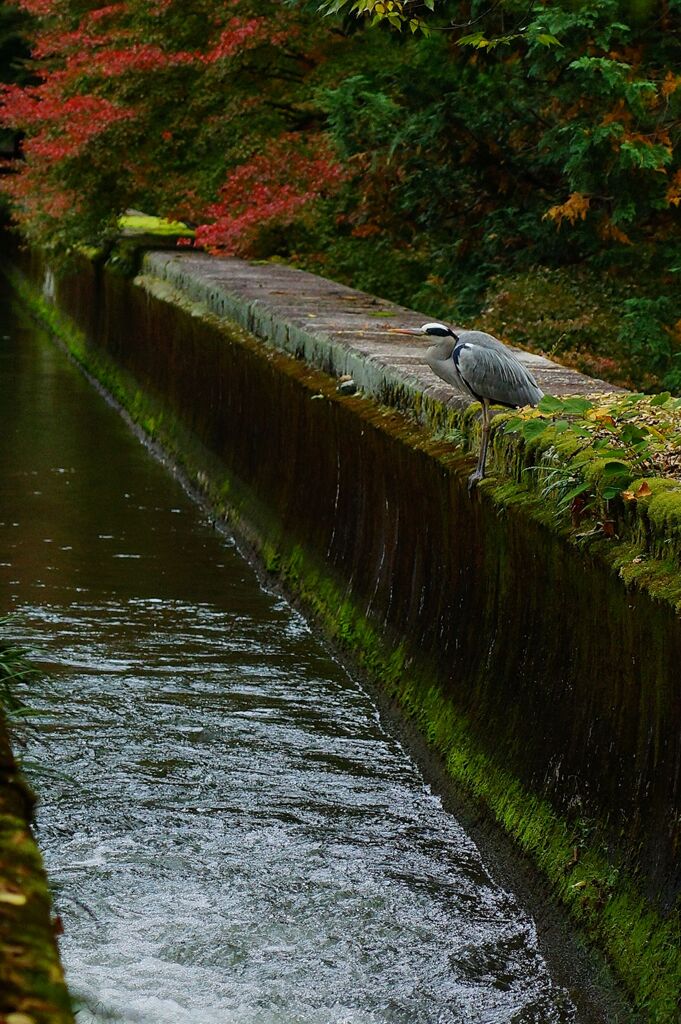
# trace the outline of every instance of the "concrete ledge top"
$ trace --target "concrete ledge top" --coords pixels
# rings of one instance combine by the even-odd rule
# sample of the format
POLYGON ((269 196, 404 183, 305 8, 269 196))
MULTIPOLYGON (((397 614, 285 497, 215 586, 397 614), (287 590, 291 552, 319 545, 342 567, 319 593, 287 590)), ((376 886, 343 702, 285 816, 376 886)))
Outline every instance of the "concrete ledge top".
MULTIPOLYGON (((434 318, 317 276, 276 263, 257 264, 234 258, 219 258, 200 253, 155 252, 146 253, 140 283, 157 292, 163 283, 214 314, 228 317, 266 342, 334 375, 351 374, 359 387, 382 400, 397 387, 410 392, 418 392, 457 410, 468 405, 470 400, 435 377, 423 358, 431 340, 397 334, 396 328, 416 327, 434 318)), ((556 396, 600 394, 622 390, 601 380, 591 378, 534 353, 512 347, 515 354, 529 368, 544 391, 556 396)))

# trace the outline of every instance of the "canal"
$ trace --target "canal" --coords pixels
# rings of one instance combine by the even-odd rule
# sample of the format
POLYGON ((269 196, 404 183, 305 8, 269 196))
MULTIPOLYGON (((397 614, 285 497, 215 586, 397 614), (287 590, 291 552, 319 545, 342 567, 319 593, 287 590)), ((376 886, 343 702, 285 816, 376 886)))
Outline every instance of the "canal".
POLYGON ((0 577, 4 608, 20 613, 19 636, 50 672, 30 700, 43 713, 25 754, 39 769, 38 836, 65 929, 61 944, 69 984, 81 1007, 78 1020, 185 1024, 562 1024, 579 1019, 567 991, 555 982, 539 948, 535 923, 516 897, 494 881, 473 842, 432 792, 398 740, 383 726, 371 698, 340 666, 293 608, 262 585, 231 539, 214 530, 205 514, 56 347, 15 308, 3 290, 0 330, 0 466, 0 577))

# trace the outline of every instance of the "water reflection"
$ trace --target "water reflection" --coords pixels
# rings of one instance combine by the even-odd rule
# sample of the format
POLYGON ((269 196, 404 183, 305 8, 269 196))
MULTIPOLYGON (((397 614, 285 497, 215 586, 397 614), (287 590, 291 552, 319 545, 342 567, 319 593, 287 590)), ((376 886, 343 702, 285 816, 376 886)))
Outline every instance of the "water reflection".
POLYGON ((5 424, 0 443, 4 485, 0 505, 0 580, 11 605, 24 613, 24 637, 52 669, 39 704, 48 713, 29 754, 63 774, 41 781, 40 839, 65 921, 63 951, 70 985, 85 1001, 79 1019, 208 1024, 455 1024, 561 1024, 575 1019, 571 1000, 554 984, 538 949, 534 924, 515 899, 492 882, 473 843, 428 789, 397 741, 385 733, 370 699, 343 672, 287 604, 263 591, 233 545, 216 535, 184 494, 57 350, 19 319, 1 328, 0 399, 5 424))

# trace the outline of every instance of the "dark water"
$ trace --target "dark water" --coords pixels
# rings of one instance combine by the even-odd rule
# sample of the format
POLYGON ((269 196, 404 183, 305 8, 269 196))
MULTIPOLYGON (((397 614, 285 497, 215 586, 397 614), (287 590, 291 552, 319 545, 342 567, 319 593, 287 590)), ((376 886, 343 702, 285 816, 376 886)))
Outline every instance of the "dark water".
POLYGON ((338 666, 295 611, 259 586, 252 570, 230 541, 214 532, 174 479, 160 466, 58 350, 16 314, 10 316, 5 293, 0 331, 0 470, 0 576, 4 606, 22 612, 21 635, 52 673, 32 702, 48 713, 27 754, 59 774, 40 778, 39 837, 66 926, 62 946, 70 986, 85 1002, 78 1020, 263 1024, 454 1024, 548 1024, 575 1020, 575 1010, 565 992, 554 984, 538 947, 534 923, 515 898, 492 881, 473 842, 444 810, 398 742, 384 731, 371 700, 338 666))

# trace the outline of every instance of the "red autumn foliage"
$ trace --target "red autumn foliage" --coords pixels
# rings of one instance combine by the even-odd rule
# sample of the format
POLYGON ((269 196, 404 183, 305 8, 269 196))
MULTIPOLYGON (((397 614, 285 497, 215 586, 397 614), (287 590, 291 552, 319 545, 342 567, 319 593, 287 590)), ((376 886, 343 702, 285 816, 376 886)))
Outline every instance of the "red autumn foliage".
POLYGON ((124 49, 109 49, 104 52, 97 54, 90 68, 91 72, 99 74, 103 77, 115 78, 131 72, 144 73, 166 70, 171 67, 196 63, 197 55, 182 51, 164 52, 160 47, 150 44, 134 44, 124 49))
POLYGON ((54 6, 54 0, 17 0, 17 6, 29 13, 35 16, 48 16, 53 12, 54 6))
POLYGON ((295 149, 298 141, 294 135, 284 135, 263 152, 233 170, 221 188, 218 201, 207 208, 206 217, 209 222, 197 227, 196 242, 215 252, 246 253, 254 235, 267 223, 289 221, 307 204, 338 187, 344 177, 344 172, 329 150, 323 139, 307 140, 306 152, 295 149))
POLYGON ((244 19, 233 17, 222 31, 216 43, 202 58, 208 63, 212 63, 222 59, 228 59, 242 52, 247 48, 267 41, 276 43, 268 34, 268 26, 265 18, 254 18, 244 19))
POLYGON ((316 62, 300 43, 300 15, 284 7, 261 0, 226 0, 212 5, 198 0, 196 13, 205 15, 200 30, 185 28, 186 16, 178 0, 132 0, 105 4, 86 11, 74 0, 17 0, 36 17, 33 54, 37 85, 5 87, 0 94, 0 122, 24 133, 24 163, 18 175, 0 186, 12 196, 18 220, 39 239, 62 214, 70 216, 77 207, 105 212, 114 195, 102 193, 100 181, 115 167, 120 170, 113 182, 121 207, 138 206, 162 215, 178 213, 198 224, 198 242, 214 250, 247 252, 262 225, 290 221, 304 207, 339 184, 340 169, 318 131, 287 130, 286 118, 297 113, 271 116, 281 98, 281 81, 306 75, 316 62), (224 152, 225 173, 211 165, 207 188, 194 152, 206 152, 205 135, 213 151, 224 152), (260 135, 264 152, 248 159, 260 135), (297 54, 286 52, 295 37, 297 54), (194 185, 188 167, 196 167, 194 185))
POLYGON ((34 129, 34 133, 25 141, 24 150, 28 159, 52 161, 63 160, 81 153, 90 141, 117 123, 135 116, 132 110, 119 107, 106 98, 89 95, 80 95, 68 97, 55 96, 50 88, 44 86, 21 88, 14 86, 2 87, 0 91, 0 111, 6 124, 19 129, 34 129))

